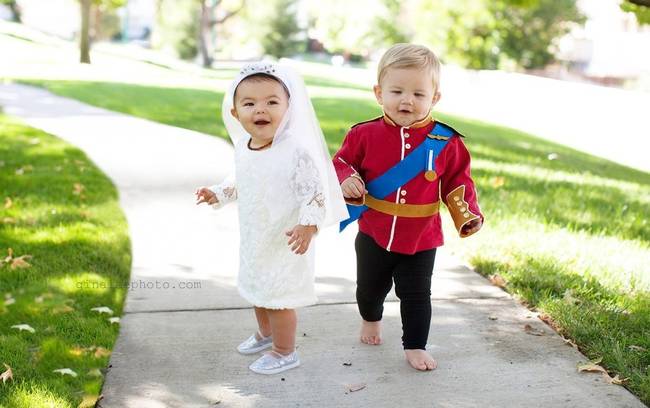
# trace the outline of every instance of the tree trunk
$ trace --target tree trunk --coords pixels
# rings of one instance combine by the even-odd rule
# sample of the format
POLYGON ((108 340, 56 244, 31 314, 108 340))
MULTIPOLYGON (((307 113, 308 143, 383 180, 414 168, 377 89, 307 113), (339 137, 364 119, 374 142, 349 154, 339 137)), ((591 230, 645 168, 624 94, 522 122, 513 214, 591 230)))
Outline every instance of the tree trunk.
POLYGON ((81 6, 81 20, 80 43, 80 62, 90 64, 90 47, 89 28, 91 5, 91 0, 80 0, 81 6))
POLYGON ((12 13, 12 21, 19 23, 21 23, 21 12, 20 8, 17 4, 16 1, 12 1, 7 4, 7 5, 10 9, 12 13))
POLYGON ((637 5, 646 7, 650 7, 650 0, 628 0, 629 2, 637 5))
POLYGON ((209 46, 211 26, 210 27, 211 11, 211 7, 206 5, 205 1, 201 1, 199 36, 198 42, 199 44, 199 49, 202 59, 203 67, 209 68, 212 64, 213 60, 210 54, 211 48, 209 46))

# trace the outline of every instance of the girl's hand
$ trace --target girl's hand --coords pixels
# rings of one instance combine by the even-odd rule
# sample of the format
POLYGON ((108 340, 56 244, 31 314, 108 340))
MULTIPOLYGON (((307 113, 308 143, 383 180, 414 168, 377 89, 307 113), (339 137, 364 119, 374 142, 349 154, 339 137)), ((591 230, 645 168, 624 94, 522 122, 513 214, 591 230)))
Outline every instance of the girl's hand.
POLYGON ((207 203, 211 205, 218 203, 217 195, 206 187, 202 187, 194 191, 197 199, 196 204, 207 203))
POLYGON ((317 231, 317 227, 314 225, 304 226, 306 225, 297 225, 292 229, 284 233, 289 237, 288 244, 293 252, 300 255, 304 254, 308 249, 313 236, 317 231))
POLYGON ((461 237, 465 237, 470 235, 476 232, 482 227, 482 223, 481 219, 475 219, 477 220, 473 220, 466 224, 461 228, 461 237))
POLYGON ((350 176, 341 183, 341 187, 344 198, 361 198, 367 191, 364 184, 362 180, 354 176, 350 176))

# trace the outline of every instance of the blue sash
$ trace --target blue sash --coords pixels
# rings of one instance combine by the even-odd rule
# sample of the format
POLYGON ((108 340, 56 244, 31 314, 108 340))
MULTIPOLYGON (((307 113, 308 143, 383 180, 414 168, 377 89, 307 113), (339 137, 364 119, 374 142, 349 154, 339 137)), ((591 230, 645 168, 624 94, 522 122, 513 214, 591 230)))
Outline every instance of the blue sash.
MULTIPOLYGON (((407 156, 383 174, 366 184, 368 194, 378 199, 383 199, 392 193, 422 172, 426 170, 433 170, 435 159, 440 153, 446 145, 450 137, 454 135, 454 131, 446 125, 436 122, 433 128, 423 143, 421 144, 407 156)), ((358 205, 358 206, 347 204, 347 207, 350 217, 340 223, 340 231, 344 230, 346 226, 360 218, 363 213, 369 209, 366 205, 358 205)))

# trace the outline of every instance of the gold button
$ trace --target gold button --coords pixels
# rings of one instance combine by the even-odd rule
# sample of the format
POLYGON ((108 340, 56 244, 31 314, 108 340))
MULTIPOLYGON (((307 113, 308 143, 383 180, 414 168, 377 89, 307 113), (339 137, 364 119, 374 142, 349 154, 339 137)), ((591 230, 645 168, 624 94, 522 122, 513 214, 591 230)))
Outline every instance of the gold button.
POLYGON ((407 201, 403 198, 399 200, 401 204, 407 203, 405 202, 407 201))
POLYGON ((405 196, 407 193, 407 191, 405 190, 401 190, 400 194, 403 196, 405 196))
POLYGON ((460 197, 459 199, 459 196, 455 196, 452 198, 456 201, 459 201, 460 197))
POLYGON ((407 143, 406 145, 405 143, 405 147, 406 149, 410 149, 411 147, 411 145, 407 143))
POLYGON ((464 218, 469 218, 469 214, 467 213, 465 213, 463 214, 464 218))
POLYGON ((459 206, 462 206, 462 203, 459 201, 455 203, 459 206))
POLYGON ((466 210, 466 208, 465 207, 461 207, 459 210, 464 213, 466 210))

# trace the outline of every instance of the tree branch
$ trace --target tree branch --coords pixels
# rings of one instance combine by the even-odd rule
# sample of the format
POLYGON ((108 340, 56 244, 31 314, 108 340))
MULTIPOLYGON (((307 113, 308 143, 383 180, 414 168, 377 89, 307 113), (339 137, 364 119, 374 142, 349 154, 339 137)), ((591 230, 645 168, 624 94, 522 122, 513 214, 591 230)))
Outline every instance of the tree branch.
POLYGON ((650 0, 627 0, 628 2, 636 5, 650 8, 650 0))
POLYGON ((237 14, 244 8, 246 4, 246 0, 241 0, 241 2, 240 7, 235 10, 227 12, 224 16, 218 19, 214 18, 209 21, 209 25, 210 27, 214 27, 215 25, 220 24, 224 22, 231 17, 237 14))

